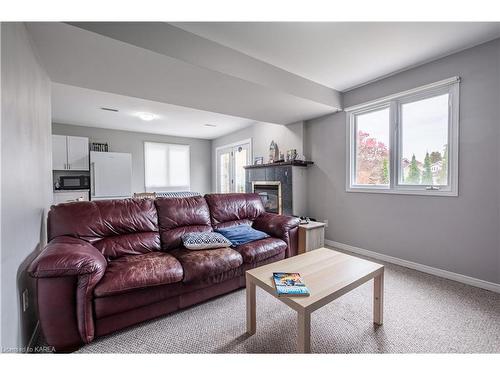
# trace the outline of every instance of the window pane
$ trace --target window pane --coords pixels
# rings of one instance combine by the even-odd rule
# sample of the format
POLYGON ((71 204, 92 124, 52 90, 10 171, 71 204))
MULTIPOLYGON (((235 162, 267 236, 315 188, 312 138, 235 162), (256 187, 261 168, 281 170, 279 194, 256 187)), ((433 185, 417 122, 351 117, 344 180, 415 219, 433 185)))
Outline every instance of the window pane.
POLYGON ((240 193, 245 193, 245 170, 243 167, 247 165, 247 154, 248 150, 246 148, 240 147, 235 150, 235 192, 240 193))
POLYGON ((229 152, 220 154, 220 192, 223 193, 228 193, 231 191, 230 178, 230 153, 229 152))
POLYGON ((146 189, 152 189, 156 191, 175 190, 181 189, 185 190, 190 188, 190 161, 189 146, 183 145, 179 145, 151 142, 145 142, 145 181, 146 189))
POLYGON ((170 145, 170 157, 169 164, 170 168, 169 172, 170 182, 170 186, 175 187, 182 187, 189 188, 189 177, 190 172, 189 159, 189 146, 184 146, 170 145))
POLYGON ((168 145, 159 143, 145 143, 145 163, 146 167, 145 176, 145 184, 147 188, 152 187, 164 187, 168 185, 167 163, 168 149, 168 145))
POLYGON ((401 105, 401 114, 402 144, 400 166, 400 183, 414 185, 448 185, 448 104, 449 94, 438 96, 401 105))
POLYGON ((389 185, 389 132, 390 116, 389 108, 379 110, 355 116, 356 126, 356 157, 355 164, 356 168, 355 179, 355 184, 360 185, 389 185))

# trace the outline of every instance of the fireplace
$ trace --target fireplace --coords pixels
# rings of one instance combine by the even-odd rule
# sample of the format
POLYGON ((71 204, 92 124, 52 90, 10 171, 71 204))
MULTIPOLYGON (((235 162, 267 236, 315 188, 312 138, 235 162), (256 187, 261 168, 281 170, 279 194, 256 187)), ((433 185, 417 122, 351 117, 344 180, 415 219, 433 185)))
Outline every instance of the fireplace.
POLYGON ((252 181, 252 191, 260 196, 266 212, 280 214, 282 214, 282 196, 281 181, 252 181))

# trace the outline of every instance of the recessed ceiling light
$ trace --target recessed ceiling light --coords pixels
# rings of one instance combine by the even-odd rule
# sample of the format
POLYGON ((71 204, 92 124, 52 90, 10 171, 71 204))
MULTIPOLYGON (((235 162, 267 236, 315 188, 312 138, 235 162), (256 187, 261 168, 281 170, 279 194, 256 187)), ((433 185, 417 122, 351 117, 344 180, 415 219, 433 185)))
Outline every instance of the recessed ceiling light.
POLYGON ((101 107, 100 109, 105 111, 118 112, 119 110, 117 109, 105 107, 101 107))
POLYGON ((211 127, 217 127, 217 125, 211 124, 204 124, 204 126, 211 127))
POLYGON ((134 115, 145 121, 151 121, 159 117, 155 114, 146 112, 138 112, 134 115))

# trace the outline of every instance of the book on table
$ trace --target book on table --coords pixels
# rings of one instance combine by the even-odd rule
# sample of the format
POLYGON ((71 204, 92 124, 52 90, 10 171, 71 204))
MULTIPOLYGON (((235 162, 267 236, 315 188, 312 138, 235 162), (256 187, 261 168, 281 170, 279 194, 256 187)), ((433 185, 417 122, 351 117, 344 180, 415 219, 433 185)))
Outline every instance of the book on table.
POLYGON ((276 272, 272 274, 275 286, 278 296, 309 296, 309 291, 299 273, 294 273, 276 272))

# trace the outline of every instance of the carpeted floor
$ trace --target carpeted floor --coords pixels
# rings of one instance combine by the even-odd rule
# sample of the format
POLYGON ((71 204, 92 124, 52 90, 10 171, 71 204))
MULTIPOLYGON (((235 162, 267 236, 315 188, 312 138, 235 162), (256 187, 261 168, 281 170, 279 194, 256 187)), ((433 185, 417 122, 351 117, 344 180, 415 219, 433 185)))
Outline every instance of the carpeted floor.
MULTIPOLYGON (((391 264, 386 264, 384 325, 377 328, 372 324, 372 292, 373 282, 369 282, 317 311, 312 314, 311 347, 313 353, 453 353, 500 352, 500 295, 498 294, 391 264)), ((257 333, 249 338, 245 333, 245 290, 240 290, 193 307, 119 332, 99 339, 80 349, 78 353, 294 353, 296 336, 296 312, 257 287, 257 333)))

